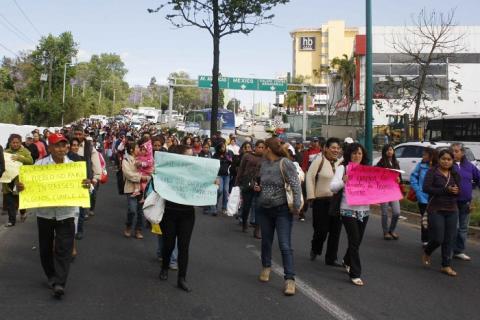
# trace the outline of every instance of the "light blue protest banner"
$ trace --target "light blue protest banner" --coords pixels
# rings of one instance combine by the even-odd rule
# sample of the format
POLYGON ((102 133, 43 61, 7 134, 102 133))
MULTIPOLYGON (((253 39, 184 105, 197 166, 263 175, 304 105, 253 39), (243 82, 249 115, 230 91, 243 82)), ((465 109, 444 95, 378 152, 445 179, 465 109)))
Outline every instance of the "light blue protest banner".
POLYGON ((217 201, 217 186, 215 183, 220 165, 219 160, 175 154, 163 152, 155 152, 155 173, 153 177, 155 190, 160 196, 169 201, 180 204, 198 206, 216 205, 217 201))

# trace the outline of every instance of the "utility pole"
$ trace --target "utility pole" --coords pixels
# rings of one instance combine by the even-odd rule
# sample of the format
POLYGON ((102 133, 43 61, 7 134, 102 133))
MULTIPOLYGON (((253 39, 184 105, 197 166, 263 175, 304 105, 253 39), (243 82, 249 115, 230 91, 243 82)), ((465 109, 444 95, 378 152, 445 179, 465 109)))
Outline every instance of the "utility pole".
POLYGON ((102 94, 103 82, 102 80, 101 83, 99 94, 98 104, 100 105, 101 101, 102 94))
POLYGON ((169 128, 172 128, 173 126, 173 119, 172 115, 173 111, 173 102, 174 84, 175 80, 173 79, 169 79, 169 101, 168 120, 169 128))
POLYGON ((373 97, 372 93, 373 89, 372 62, 372 15, 371 0, 366 0, 366 76, 365 109, 365 147, 367 151, 367 155, 370 160, 372 159, 373 151, 372 130, 373 114, 373 110, 372 106, 373 102, 373 97))
POLYGON ((305 86, 302 88, 303 94, 303 116, 302 135, 303 141, 306 141, 307 131, 308 122, 307 113, 307 89, 305 86))
POLYGON ((84 79, 83 84, 82 97, 85 97, 85 92, 86 82, 84 79))
POLYGON ((62 128, 64 124, 64 117, 65 107, 66 83, 66 74, 67 64, 69 63, 65 63, 64 66, 63 86, 62 106, 62 113, 61 124, 62 128))

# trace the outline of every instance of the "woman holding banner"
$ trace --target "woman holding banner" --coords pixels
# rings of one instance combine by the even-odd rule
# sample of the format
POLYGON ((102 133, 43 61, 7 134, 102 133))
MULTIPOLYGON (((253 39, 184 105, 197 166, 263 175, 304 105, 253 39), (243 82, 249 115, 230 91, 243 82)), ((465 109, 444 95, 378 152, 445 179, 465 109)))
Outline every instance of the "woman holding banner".
MULTIPOLYGON (((161 280, 168 280, 168 271, 171 257, 175 247, 176 239, 178 244, 178 270, 177 287, 189 293, 191 290, 186 281, 186 274, 188 265, 189 247, 195 221, 195 210, 193 205, 185 205, 169 201, 165 201, 165 210, 163 218, 161 222, 161 229, 163 232, 164 241, 162 267, 159 276, 161 280)), ((180 145, 169 148, 169 153, 175 153, 189 156, 193 156, 193 152, 191 147, 186 145, 180 145)))
MULTIPOLYGON (((344 189, 348 178, 347 168, 350 163, 355 163, 364 165, 368 165, 368 160, 365 149, 360 143, 353 143, 348 145, 343 155, 344 159, 342 165, 338 166, 330 185, 331 191, 336 194, 341 193, 338 197, 334 196, 339 202, 339 213, 348 237, 348 248, 343 259, 343 264, 349 274, 352 283, 358 286, 363 286, 364 284, 361 278, 361 265, 359 251, 362 240, 368 222, 370 205, 349 205, 346 193, 344 189)), ((331 204, 333 211, 335 206, 333 199, 331 204)))
POLYGON ((279 244, 282 256, 285 283, 284 294, 290 296, 295 294, 295 284, 292 246, 291 245, 291 235, 293 220, 293 214, 298 215, 302 207, 302 194, 301 187, 297 171, 294 165, 286 156, 278 138, 270 138, 265 141, 266 150, 264 154, 265 160, 261 163, 259 178, 255 184, 254 191, 259 192, 258 201, 259 209, 257 215, 261 230, 262 236, 262 242, 261 259, 263 268, 258 279, 263 282, 268 282, 270 278, 272 253, 272 245, 275 230, 277 231, 279 244), (285 186, 290 185, 293 195, 293 208, 289 210, 285 186))
MULTIPOLYGON (((395 233, 395 229, 397 225, 400 215, 400 203, 398 200, 380 204, 382 215, 382 225, 384 237, 385 240, 398 240, 399 238, 398 234, 395 233), (389 226, 388 224, 388 208, 390 207, 392 211, 392 216, 391 221, 389 226)), ((382 156, 376 166, 388 169, 396 170, 400 170, 399 162, 396 160, 394 148, 392 144, 386 144, 382 150, 382 156)), ((399 183, 401 182, 400 173, 399 174, 399 183)))

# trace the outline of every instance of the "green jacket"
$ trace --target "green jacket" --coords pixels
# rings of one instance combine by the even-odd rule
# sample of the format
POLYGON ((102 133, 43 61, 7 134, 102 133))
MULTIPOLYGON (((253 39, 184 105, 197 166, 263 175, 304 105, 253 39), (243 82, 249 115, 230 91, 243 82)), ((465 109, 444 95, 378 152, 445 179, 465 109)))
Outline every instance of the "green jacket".
MULTIPOLYGON (((8 148, 3 152, 17 155, 20 159, 17 160, 22 163, 24 165, 32 165, 33 163, 33 159, 29 150, 22 145, 18 150, 13 150, 10 148, 8 148)), ((18 180, 18 176, 11 183, 4 183, 3 186, 3 192, 4 194, 13 192, 12 190, 14 183, 18 180)))

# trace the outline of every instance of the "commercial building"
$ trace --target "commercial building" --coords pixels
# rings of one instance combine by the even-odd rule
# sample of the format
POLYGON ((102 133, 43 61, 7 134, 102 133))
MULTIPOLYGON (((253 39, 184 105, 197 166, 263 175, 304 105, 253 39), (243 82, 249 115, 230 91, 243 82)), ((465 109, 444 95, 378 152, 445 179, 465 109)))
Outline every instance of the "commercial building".
MULTIPOLYGON (((420 117, 429 118, 436 116, 432 111, 439 109, 448 114, 454 114, 464 112, 478 112, 480 105, 480 88, 477 83, 480 72, 480 26, 458 26, 452 28, 452 39, 462 35, 461 39, 458 43, 460 50, 449 57, 435 61, 429 69, 425 91, 430 101, 425 101, 424 107, 422 107, 420 117), (461 89, 457 91, 457 83, 461 83, 461 89)), ((408 39, 415 42, 409 36, 408 27, 377 26, 373 28, 373 79, 374 89, 373 96, 376 101, 382 104, 383 109, 374 108, 374 124, 386 124, 390 121, 394 121, 400 115, 413 113, 413 106, 405 110, 404 105, 409 100, 403 99, 405 92, 400 92, 402 81, 415 79, 419 74, 419 67, 393 46, 395 39, 408 39)), ((355 87, 357 102, 362 109, 364 105, 365 61, 365 29, 361 28, 354 45, 354 54, 357 58, 357 73, 355 87)))
POLYGON ((329 82, 329 69, 332 59, 337 57, 341 58, 344 54, 351 57, 355 38, 358 32, 358 28, 354 28, 346 27, 344 21, 338 20, 330 21, 318 28, 302 28, 294 30, 290 34, 292 38, 292 52, 293 56, 292 73, 293 78, 302 78, 304 82, 313 85, 316 89, 314 100, 314 104, 326 104, 328 98, 327 94, 329 82))

